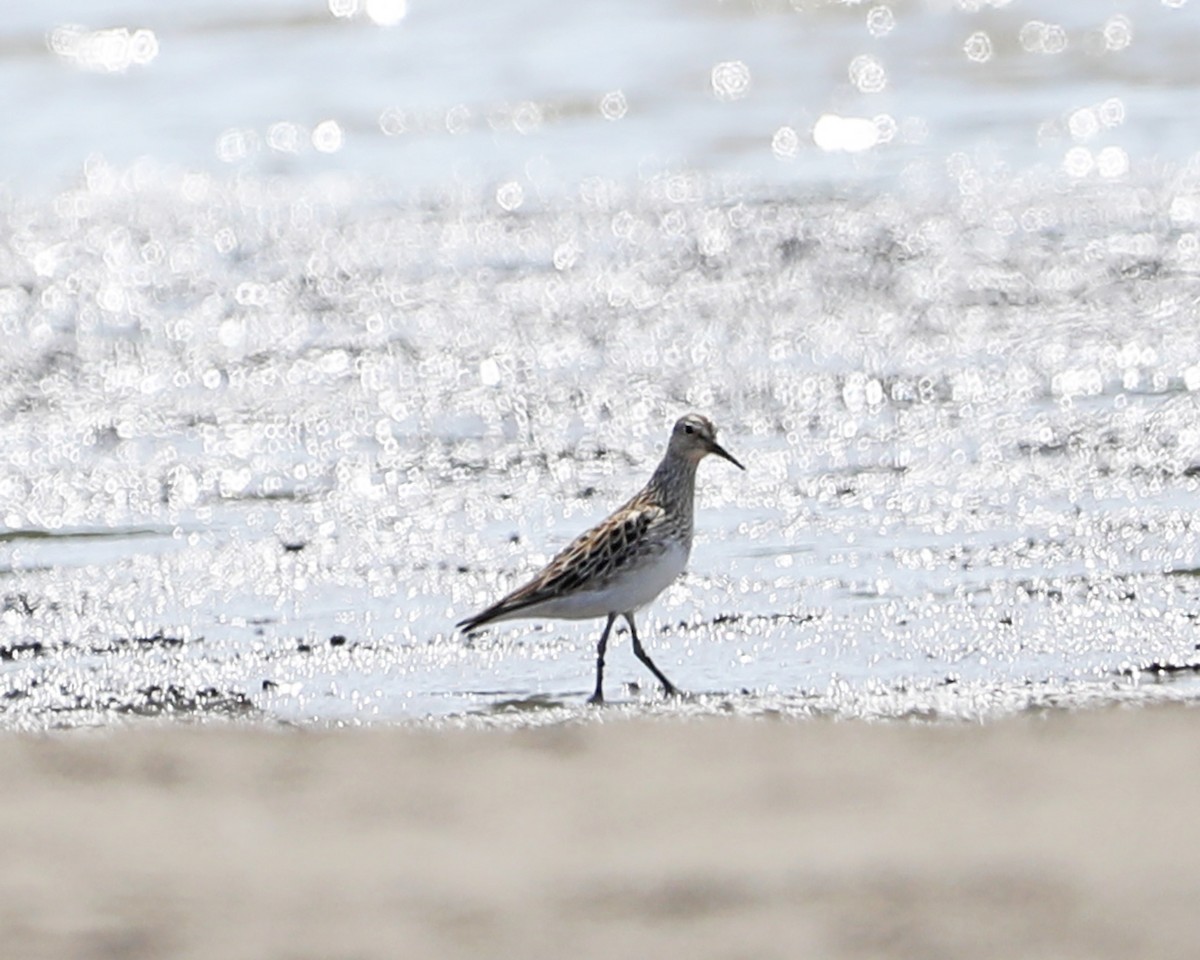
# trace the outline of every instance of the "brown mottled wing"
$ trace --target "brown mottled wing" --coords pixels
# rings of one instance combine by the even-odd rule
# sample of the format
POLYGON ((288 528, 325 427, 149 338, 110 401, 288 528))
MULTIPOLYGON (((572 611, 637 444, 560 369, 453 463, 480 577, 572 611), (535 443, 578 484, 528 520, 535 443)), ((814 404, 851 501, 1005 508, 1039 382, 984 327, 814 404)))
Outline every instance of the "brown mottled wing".
POLYGON ((635 499, 616 511, 600 524, 580 535, 550 561, 534 579, 479 613, 460 622, 459 627, 468 630, 480 626, 501 615, 513 613, 561 594, 575 590, 594 579, 598 586, 607 579, 601 572, 611 566, 614 573, 628 560, 641 555, 641 551, 630 550, 665 513, 661 507, 635 499))

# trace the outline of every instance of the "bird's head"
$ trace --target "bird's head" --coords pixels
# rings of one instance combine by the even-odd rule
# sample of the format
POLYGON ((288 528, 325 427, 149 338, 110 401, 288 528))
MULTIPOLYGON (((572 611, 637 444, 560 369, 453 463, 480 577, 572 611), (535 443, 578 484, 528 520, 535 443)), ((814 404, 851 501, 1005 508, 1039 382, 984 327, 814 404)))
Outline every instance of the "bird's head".
POLYGON ((716 441, 716 430, 711 421, 700 414, 689 413, 678 420, 674 425, 669 443, 669 452, 697 463, 707 455, 714 454, 725 459, 744 470, 744 466, 716 441))

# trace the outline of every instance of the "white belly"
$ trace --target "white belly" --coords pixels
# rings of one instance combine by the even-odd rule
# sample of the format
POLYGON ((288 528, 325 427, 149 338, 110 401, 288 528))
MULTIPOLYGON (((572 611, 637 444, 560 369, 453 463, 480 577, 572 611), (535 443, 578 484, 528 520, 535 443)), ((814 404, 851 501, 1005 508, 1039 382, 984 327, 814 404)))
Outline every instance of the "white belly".
POLYGON ((527 610, 524 615, 576 619, 595 618, 612 614, 633 613, 651 602, 685 570, 690 550, 683 544, 676 543, 661 554, 609 582, 603 589, 576 592, 538 605, 537 611, 527 610))

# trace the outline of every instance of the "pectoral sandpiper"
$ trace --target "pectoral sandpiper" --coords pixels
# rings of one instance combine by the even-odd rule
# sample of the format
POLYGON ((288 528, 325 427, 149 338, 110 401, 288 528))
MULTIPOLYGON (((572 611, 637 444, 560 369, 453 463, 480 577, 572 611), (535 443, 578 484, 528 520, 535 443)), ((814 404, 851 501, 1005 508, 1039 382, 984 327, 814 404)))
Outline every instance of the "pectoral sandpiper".
POLYGON ((646 653, 639 639, 634 616, 684 571, 692 547, 696 466, 707 454, 716 454, 742 469, 746 468, 716 442, 714 427, 707 418, 693 413, 679 419, 672 430, 666 453, 645 487, 604 521, 576 538, 529 582, 487 608, 457 624, 468 631, 495 621, 525 617, 580 619, 606 617, 597 652, 595 689, 590 702, 603 703, 603 676, 608 636, 618 615, 629 625, 635 655, 649 668, 669 696, 679 692, 646 653))

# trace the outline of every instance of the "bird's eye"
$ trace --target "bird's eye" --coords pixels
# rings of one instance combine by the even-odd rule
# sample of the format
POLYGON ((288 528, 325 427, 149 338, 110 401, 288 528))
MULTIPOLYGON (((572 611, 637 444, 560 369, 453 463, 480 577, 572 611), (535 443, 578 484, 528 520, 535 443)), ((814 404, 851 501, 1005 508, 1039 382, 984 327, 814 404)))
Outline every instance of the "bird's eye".
POLYGON ((694 427, 690 425, 685 425, 684 429, 686 433, 690 435, 694 434, 694 427))

